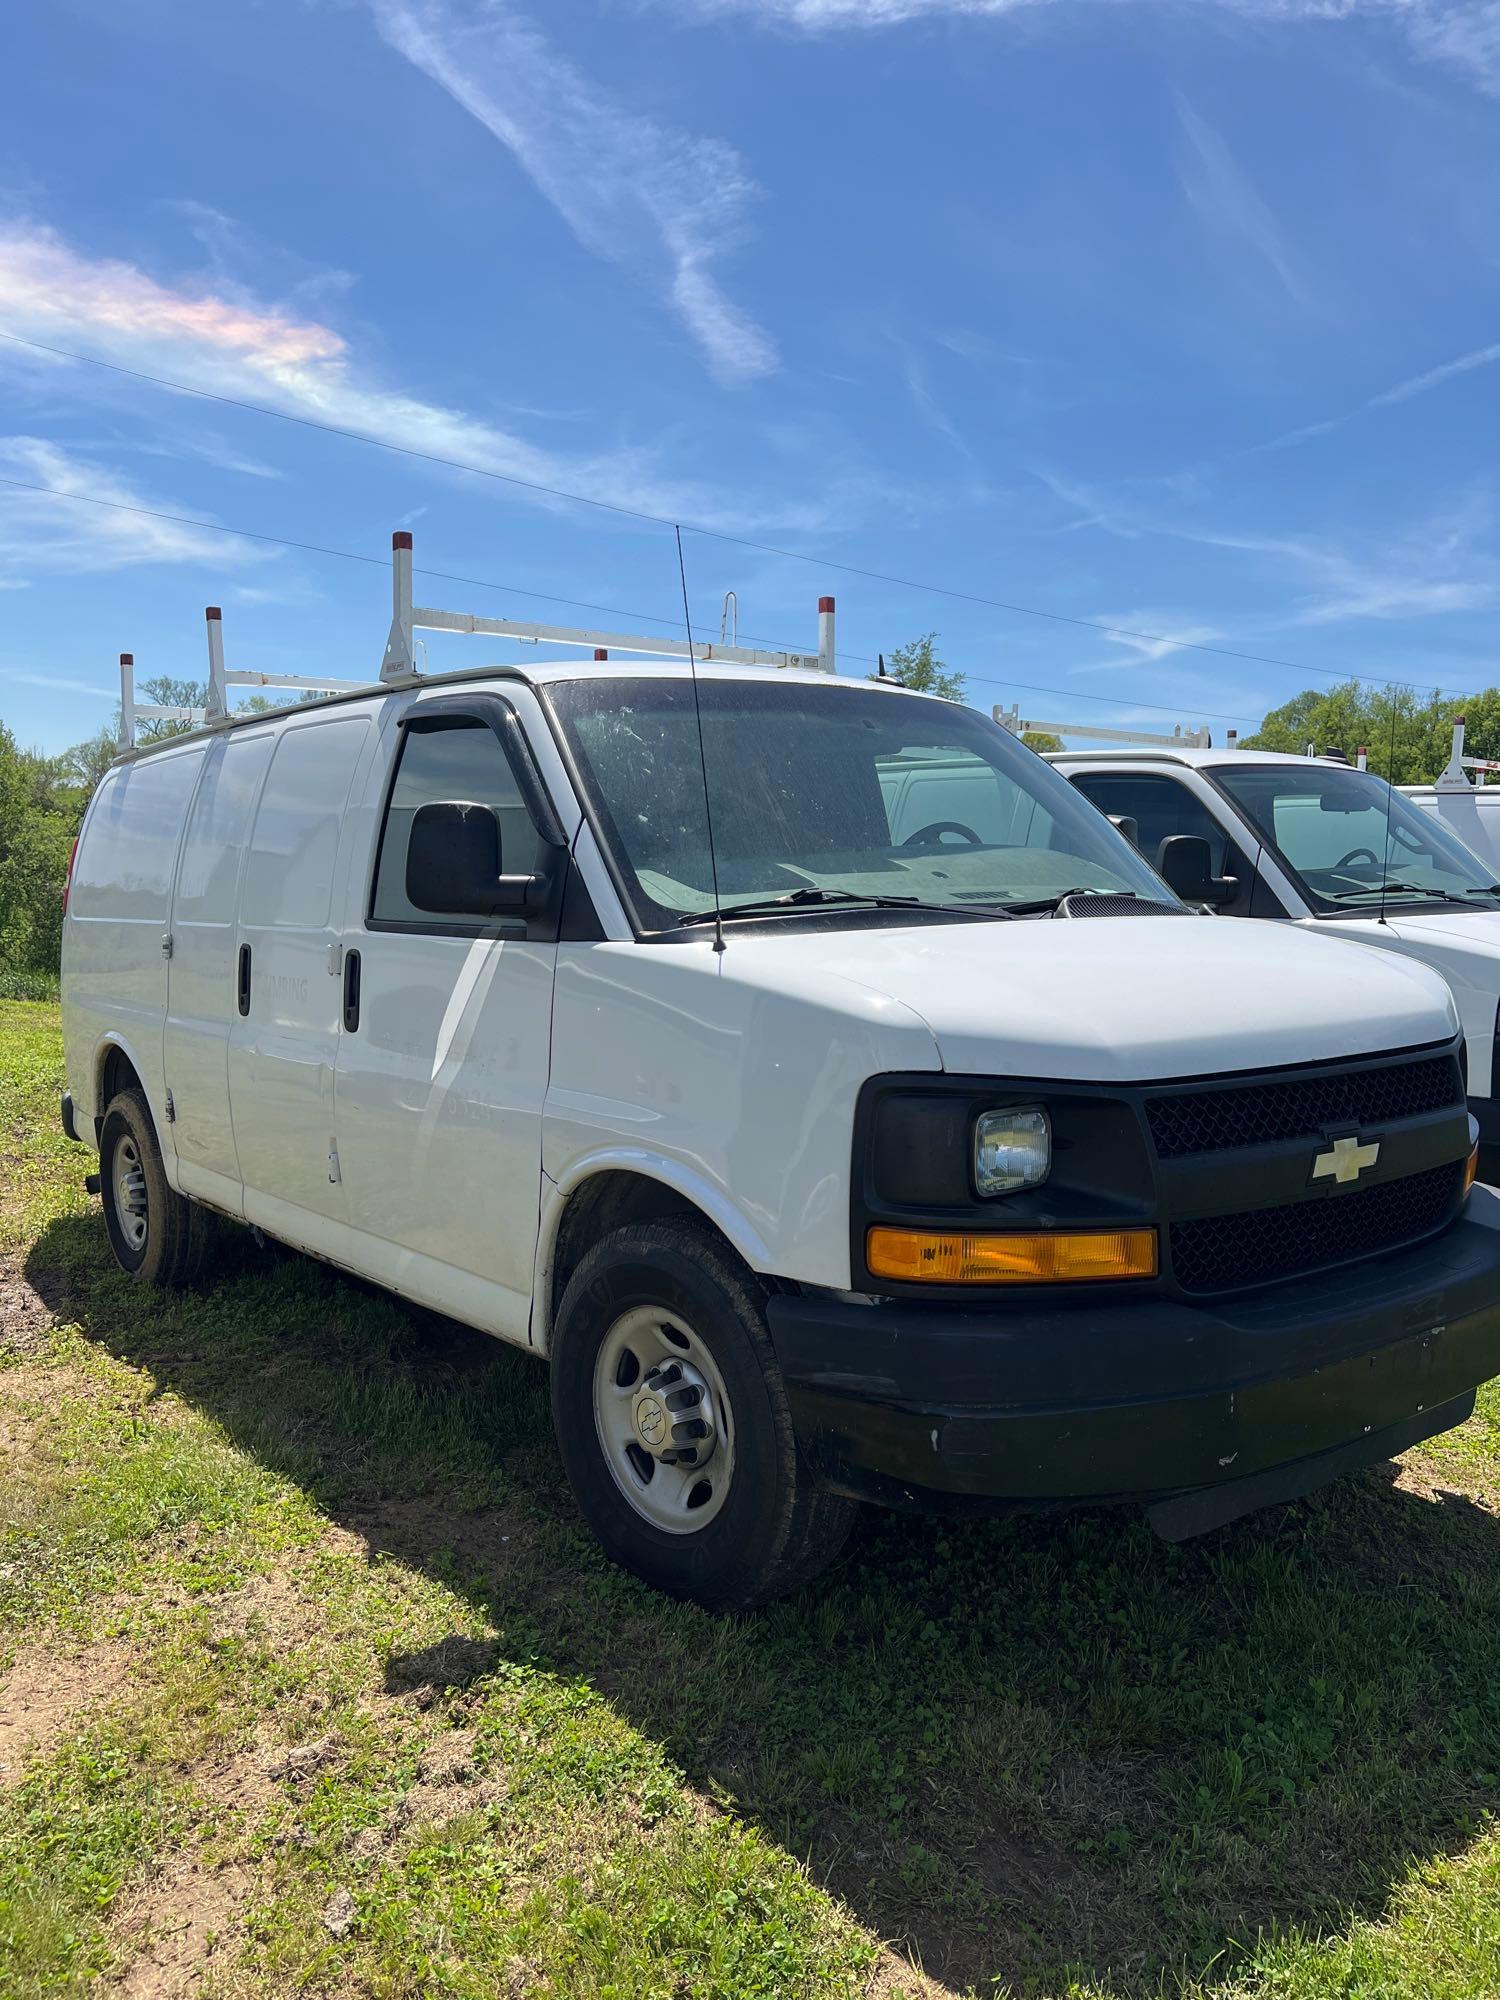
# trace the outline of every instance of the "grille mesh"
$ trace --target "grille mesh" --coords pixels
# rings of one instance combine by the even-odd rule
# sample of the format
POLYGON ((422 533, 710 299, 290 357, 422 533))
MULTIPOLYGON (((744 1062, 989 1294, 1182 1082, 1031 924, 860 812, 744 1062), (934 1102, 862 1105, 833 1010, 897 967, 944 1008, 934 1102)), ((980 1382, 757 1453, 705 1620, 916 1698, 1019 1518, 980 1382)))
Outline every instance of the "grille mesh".
POLYGON ((1464 1162, 1457 1162, 1349 1194, 1336 1194, 1263 1210, 1176 1222, 1170 1235, 1174 1274, 1185 1291, 1209 1292, 1246 1288, 1401 1246, 1433 1232, 1449 1218, 1460 1194, 1464 1162))
POLYGON ((1151 1099, 1146 1108, 1157 1157, 1167 1159, 1315 1135, 1336 1124, 1378 1125, 1464 1103, 1459 1066, 1453 1054, 1442 1055, 1360 1070, 1339 1070, 1285 1081, 1265 1080, 1151 1099))
POLYGON ((1179 905, 1154 902, 1123 893, 1102 892, 1073 895, 1064 898, 1054 914, 1059 917, 1074 919, 1129 916, 1181 916, 1189 913, 1179 905))

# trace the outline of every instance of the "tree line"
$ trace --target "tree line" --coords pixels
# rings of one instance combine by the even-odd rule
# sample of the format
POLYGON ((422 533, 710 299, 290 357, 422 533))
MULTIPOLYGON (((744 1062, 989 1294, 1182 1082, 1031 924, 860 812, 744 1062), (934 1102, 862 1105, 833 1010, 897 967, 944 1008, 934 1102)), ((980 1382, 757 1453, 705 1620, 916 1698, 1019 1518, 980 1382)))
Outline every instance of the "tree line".
MULTIPOLYGON (((115 753, 116 728, 106 728, 55 757, 24 749, 0 722, 0 997, 43 997, 55 991, 68 856, 89 799, 115 753)), ((1353 679, 1322 689, 1307 689, 1267 715, 1257 733, 1242 739, 1242 746, 1302 755, 1310 743, 1319 751, 1367 749, 1369 769, 1400 784, 1430 783, 1448 762, 1453 717, 1462 712, 1467 720, 1466 748, 1476 756, 1500 758, 1500 687, 1469 695, 1417 694, 1409 688, 1370 688, 1353 679)), ((890 653, 885 672, 906 686, 962 702, 967 678, 939 657, 936 633, 929 633, 890 653)), ((152 705, 201 707, 207 695, 202 683, 160 677, 142 684, 142 700, 152 705)), ((142 743, 179 731, 184 725, 155 722, 137 728, 142 743)), ((1032 734, 1024 740, 1042 752, 1063 747, 1056 738, 1032 734)), ((258 694, 241 706, 258 712, 276 705, 258 694)))
MULTIPOLYGON (((0 998, 49 998, 56 990, 64 889, 70 852, 90 797, 117 752, 117 722, 54 757, 20 747, 11 729, 0 721, 0 998)), ((207 698, 204 684, 159 676, 142 684, 139 698, 147 705, 201 707, 207 698)), ((149 722, 138 725, 137 740, 143 743, 184 730, 184 724, 149 722)), ((273 704, 257 695, 241 706, 261 710, 273 704)))

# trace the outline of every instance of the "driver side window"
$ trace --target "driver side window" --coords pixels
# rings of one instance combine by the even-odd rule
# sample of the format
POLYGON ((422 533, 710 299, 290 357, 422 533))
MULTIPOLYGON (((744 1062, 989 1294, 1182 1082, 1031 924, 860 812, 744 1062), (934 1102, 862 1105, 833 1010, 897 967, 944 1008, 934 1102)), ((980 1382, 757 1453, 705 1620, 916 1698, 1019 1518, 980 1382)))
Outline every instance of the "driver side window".
MULTIPOLYGON (((504 750, 493 730, 484 721, 459 718, 440 727, 404 728, 399 759, 385 814, 370 908, 371 922, 428 930, 443 927, 442 920, 412 904, 406 896, 406 863, 413 819, 423 805, 442 802, 466 802, 489 808, 497 819, 502 871, 512 874, 529 874, 537 868, 541 845, 504 750)), ((524 918, 508 920, 518 929, 524 929, 524 918)))

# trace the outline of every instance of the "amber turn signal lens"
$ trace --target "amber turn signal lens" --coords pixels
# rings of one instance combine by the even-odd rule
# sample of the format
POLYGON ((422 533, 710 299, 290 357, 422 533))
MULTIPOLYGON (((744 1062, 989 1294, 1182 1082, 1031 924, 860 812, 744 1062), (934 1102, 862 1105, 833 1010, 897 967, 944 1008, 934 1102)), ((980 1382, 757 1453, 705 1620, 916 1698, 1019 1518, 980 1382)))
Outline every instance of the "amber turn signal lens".
POLYGON ((893 1280, 947 1284, 994 1283, 1061 1283, 1090 1280, 1154 1277, 1158 1269, 1157 1235, 1153 1228, 1119 1231, 954 1233, 876 1226, 867 1235, 866 1261, 872 1275, 893 1280))
POLYGON ((1479 1150, 1477 1142, 1469 1156, 1465 1167, 1462 1193, 1466 1196, 1475 1183, 1477 1178, 1479 1159, 1479 1150))

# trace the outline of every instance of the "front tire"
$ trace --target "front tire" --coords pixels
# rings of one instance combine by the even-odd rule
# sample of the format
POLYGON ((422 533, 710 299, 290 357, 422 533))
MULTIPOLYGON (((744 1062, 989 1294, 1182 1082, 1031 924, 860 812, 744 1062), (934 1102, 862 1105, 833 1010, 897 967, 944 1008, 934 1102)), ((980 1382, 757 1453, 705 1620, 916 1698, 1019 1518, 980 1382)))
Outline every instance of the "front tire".
POLYGON ((106 1228, 114 1255, 122 1270, 139 1281, 162 1289, 188 1285, 202 1271, 212 1222, 205 1210, 170 1188, 146 1097, 137 1087, 118 1092, 108 1107, 100 1132, 100 1185, 106 1228))
POLYGON ((818 1486, 798 1447, 765 1318, 763 1287, 704 1224, 675 1220, 627 1225, 598 1242, 582 1260, 565 1290, 554 1331, 551 1368, 554 1423, 568 1479, 589 1525, 612 1559, 659 1589, 716 1610, 748 1608, 786 1594, 822 1571, 835 1558, 852 1525, 854 1505, 818 1486))

